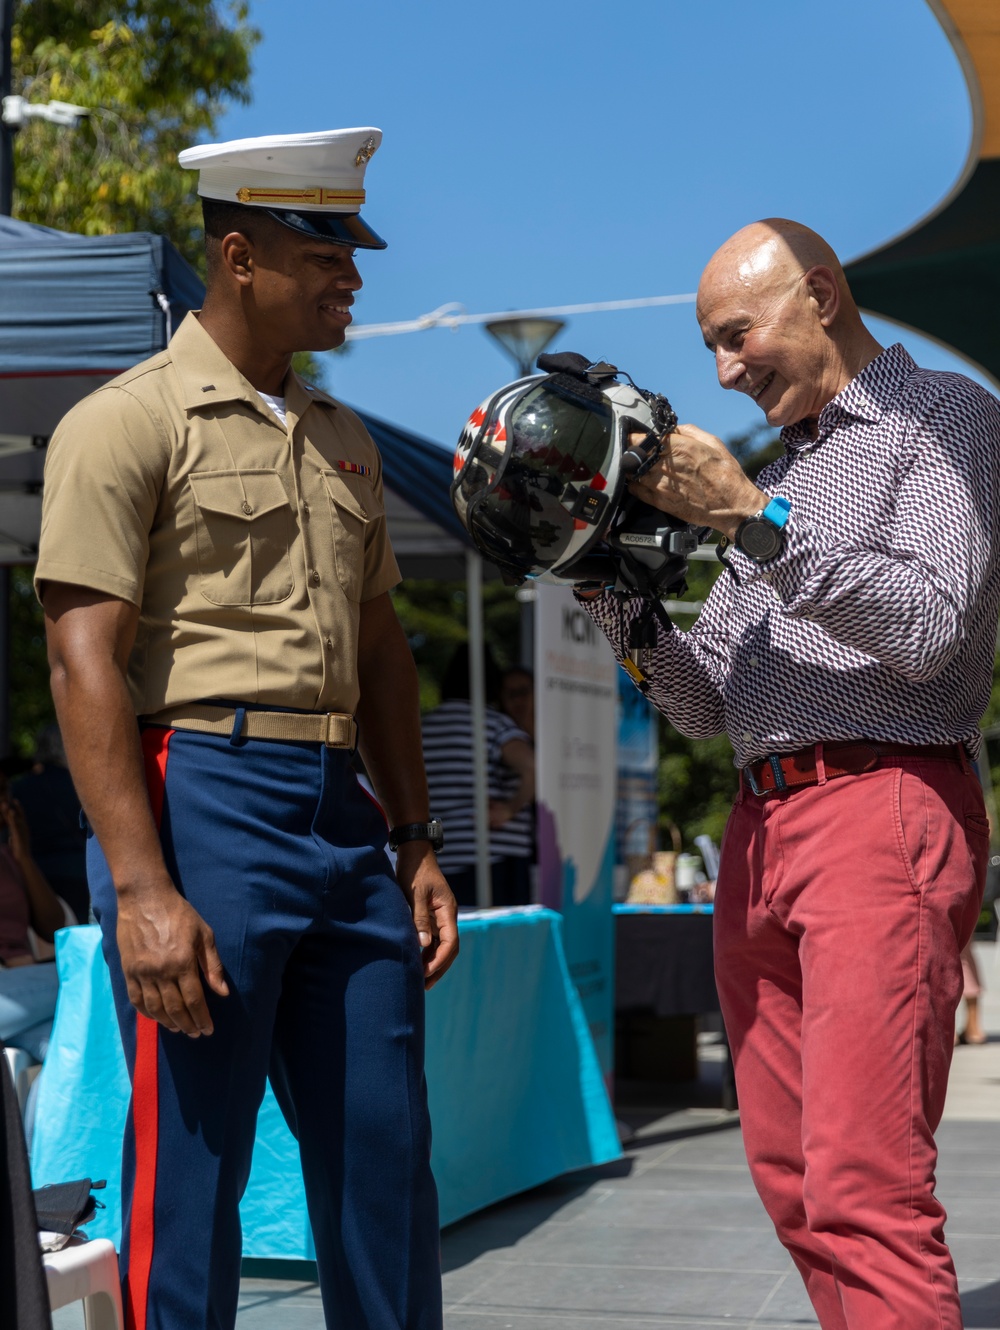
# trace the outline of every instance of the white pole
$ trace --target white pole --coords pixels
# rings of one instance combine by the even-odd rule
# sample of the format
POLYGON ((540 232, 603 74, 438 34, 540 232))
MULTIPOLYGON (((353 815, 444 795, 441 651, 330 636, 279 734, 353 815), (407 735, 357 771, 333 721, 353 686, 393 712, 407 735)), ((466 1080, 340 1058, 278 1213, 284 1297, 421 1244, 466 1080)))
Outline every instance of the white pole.
POLYGON ((469 641, 470 697, 472 718, 475 828, 476 832, 476 901, 479 908, 489 907, 492 903, 489 841, 487 747, 486 743, 484 645, 482 602, 482 561, 477 552, 467 550, 466 559, 467 581, 467 624, 469 641))

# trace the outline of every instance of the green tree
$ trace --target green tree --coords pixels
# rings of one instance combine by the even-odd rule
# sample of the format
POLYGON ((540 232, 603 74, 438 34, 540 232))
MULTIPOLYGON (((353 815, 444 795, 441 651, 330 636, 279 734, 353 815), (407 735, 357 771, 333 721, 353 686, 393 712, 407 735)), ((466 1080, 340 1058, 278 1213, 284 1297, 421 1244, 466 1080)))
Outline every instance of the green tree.
MULTIPOLYGON (((423 712, 433 709, 440 700, 440 682, 455 646, 467 640, 466 619, 467 603, 465 583, 413 579, 405 581, 393 593, 394 604, 416 661, 420 683, 420 705, 423 712)), ((521 610, 513 589, 496 580, 489 580, 483 586, 484 637, 487 647, 499 668, 504 669, 518 663, 519 627, 521 610)))
POLYGON ((251 52, 260 35, 247 23, 248 5, 242 0, 21 0, 17 7, 13 43, 14 91, 35 102, 60 99, 92 110, 75 131, 32 120, 16 135, 14 211, 23 220, 88 234, 147 230, 167 235, 194 266, 202 268, 200 208, 193 190, 194 176, 177 165, 178 151, 212 132, 227 103, 250 101, 251 52))
MULTIPOLYGON (((192 173, 177 166, 176 153, 199 138, 210 136, 226 103, 249 101, 250 56, 259 34, 247 23, 248 4, 191 0, 19 0, 13 38, 14 92, 34 102, 60 100, 91 108, 92 112, 75 131, 32 120, 16 135, 14 212, 22 220, 88 234, 147 230, 167 235, 193 265, 203 271, 201 215, 192 173)), ((31 569, 11 570, 11 746, 29 756, 37 730, 53 718, 41 614, 31 588, 31 569)), ((321 363, 307 356, 299 367, 314 382, 322 377, 321 363)))

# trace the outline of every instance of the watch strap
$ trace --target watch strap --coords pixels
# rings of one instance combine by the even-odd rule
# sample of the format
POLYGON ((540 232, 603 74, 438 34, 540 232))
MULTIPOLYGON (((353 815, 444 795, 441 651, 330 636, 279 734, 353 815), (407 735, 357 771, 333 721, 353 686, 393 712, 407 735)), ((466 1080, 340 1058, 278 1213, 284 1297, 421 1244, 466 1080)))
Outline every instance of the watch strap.
POLYGON ((782 496, 774 496, 761 511, 759 516, 769 521, 780 529, 784 528, 788 520, 791 506, 790 501, 782 496))
POLYGON ((423 840, 427 841, 436 849, 442 848, 444 843, 443 828, 441 821, 431 819, 431 821, 410 823, 391 828, 388 834, 388 842, 390 849, 394 851, 402 844, 414 841, 423 840))

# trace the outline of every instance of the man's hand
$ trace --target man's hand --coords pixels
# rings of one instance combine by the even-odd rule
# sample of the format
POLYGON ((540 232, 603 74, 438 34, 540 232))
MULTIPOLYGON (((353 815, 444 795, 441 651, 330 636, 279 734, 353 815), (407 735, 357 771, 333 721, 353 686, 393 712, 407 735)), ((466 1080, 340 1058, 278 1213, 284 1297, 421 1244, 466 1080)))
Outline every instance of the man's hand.
POLYGON ((432 850, 425 842, 405 842, 397 852, 396 877, 410 905, 423 957, 424 985, 427 991, 439 981, 457 956, 459 948, 456 900, 438 866, 432 850))
POLYGON ((644 502, 694 525, 707 527, 720 532, 731 540, 743 519, 760 511, 769 501, 768 496, 755 486, 720 439, 694 426, 680 425, 664 442, 662 455, 647 473, 629 485, 629 491, 644 502))
POLYGON ((119 891, 117 939, 129 999, 140 1014, 157 1021, 167 1029, 194 1037, 213 1034, 214 1027, 205 998, 200 973, 214 993, 224 997, 230 993, 211 929, 168 880, 159 887, 142 891, 123 888, 119 891))

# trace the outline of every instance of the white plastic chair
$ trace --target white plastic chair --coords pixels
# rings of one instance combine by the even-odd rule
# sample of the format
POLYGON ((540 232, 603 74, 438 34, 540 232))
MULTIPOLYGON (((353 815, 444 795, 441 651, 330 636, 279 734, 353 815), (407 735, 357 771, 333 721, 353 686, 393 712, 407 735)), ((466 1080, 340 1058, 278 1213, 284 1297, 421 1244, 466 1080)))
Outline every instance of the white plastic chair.
POLYGON ((124 1330, 124 1321, 117 1254, 113 1243, 107 1239, 90 1240, 73 1238, 68 1245, 58 1252, 43 1253, 43 1263, 47 1280, 50 1305, 52 1311, 82 1299, 84 1307, 84 1322, 86 1330, 124 1330))
POLYGON ((7 1045, 4 1050, 12 1081, 14 1085, 20 1112, 23 1118, 28 1095, 33 1078, 31 1068, 41 1068, 34 1058, 25 1050, 7 1045))

